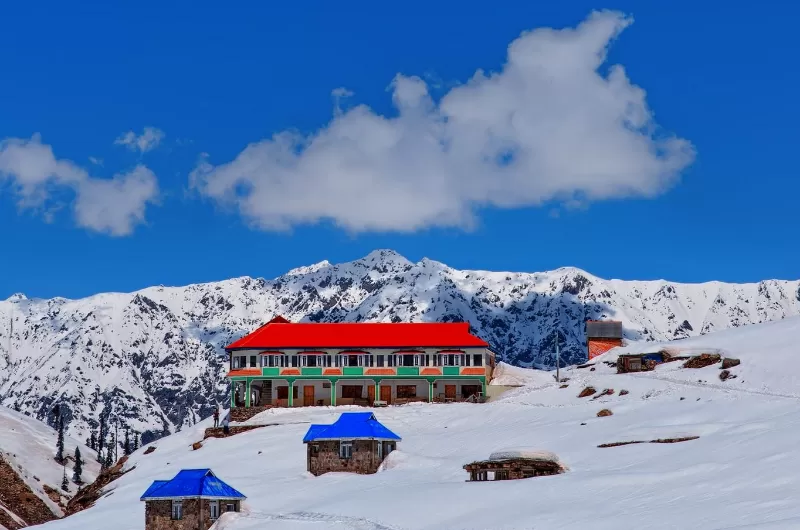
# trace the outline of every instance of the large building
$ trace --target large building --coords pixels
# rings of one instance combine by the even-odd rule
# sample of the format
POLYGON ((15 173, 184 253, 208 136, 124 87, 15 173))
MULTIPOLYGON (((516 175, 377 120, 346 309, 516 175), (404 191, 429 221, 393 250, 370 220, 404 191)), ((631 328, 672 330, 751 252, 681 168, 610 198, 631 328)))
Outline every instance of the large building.
POLYGON ((621 321, 600 321, 590 320, 586 322, 587 347, 588 351, 588 361, 606 352, 615 347, 622 346, 623 342, 623 330, 621 321))
POLYGON ((470 333, 469 323, 292 323, 279 316, 256 330, 226 347, 230 363, 228 377, 232 382, 231 407, 285 407, 356 404, 372 406, 413 401, 448 401, 479 400, 484 396, 495 365, 495 356, 486 342, 470 333))

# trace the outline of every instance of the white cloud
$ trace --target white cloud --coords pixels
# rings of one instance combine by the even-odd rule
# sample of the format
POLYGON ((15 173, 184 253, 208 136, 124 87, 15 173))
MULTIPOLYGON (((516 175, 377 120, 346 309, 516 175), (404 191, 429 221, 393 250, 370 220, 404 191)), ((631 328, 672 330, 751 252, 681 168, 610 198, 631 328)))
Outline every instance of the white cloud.
POLYGON ((128 131, 115 140, 115 145, 123 145, 133 151, 138 150, 143 153, 151 150, 158 146, 165 135, 163 131, 157 128, 151 127, 145 127, 141 135, 137 135, 132 131, 128 131))
POLYGON ((148 203, 156 203, 158 195, 158 185, 156 177, 147 167, 140 165, 128 172, 115 175, 110 179, 93 178, 82 168, 70 161, 56 158, 51 147, 42 143, 38 134, 29 139, 8 138, 0 143, 0 180, 5 178, 11 181, 12 187, 19 199, 20 208, 42 209, 45 220, 52 223, 53 212, 61 206, 48 204, 60 191, 67 190, 74 192, 73 208, 77 224, 82 227, 116 236, 123 236, 132 233, 135 227, 145 221, 145 210, 148 203))
MULTIPOLYGON (((203 158, 190 176, 190 186, 221 204, 234 207, 257 228, 280 231, 299 224, 330 220, 349 231, 413 231, 432 226, 455 226, 469 229, 476 222, 475 211, 481 207, 513 208, 539 205, 552 200, 572 204, 627 197, 654 197, 673 185, 695 156, 689 141, 660 133, 646 104, 644 90, 630 83, 621 65, 610 66, 606 75, 598 71, 605 61, 608 45, 633 21, 617 12, 595 12, 576 28, 558 30, 542 28, 523 34, 509 45, 507 60, 501 71, 487 75, 478 70, 469 82, 451 89, 436 103, 423 79, 398 74, 390 85, 398 116, 380 116, 363 104, 337 113, 327 125, 308 137, 288 130, 247 146, 234 160, 216 167, 203 158)), ((349 93, 336 89, 334 99, 349 93)))

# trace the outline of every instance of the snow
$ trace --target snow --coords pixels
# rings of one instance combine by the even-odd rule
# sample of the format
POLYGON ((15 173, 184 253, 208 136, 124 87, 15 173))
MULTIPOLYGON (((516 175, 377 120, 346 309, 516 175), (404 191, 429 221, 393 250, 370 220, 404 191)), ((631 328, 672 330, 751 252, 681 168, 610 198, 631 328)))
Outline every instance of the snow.
MULTIPOLYGON (((64 470, 54 459, 56 452, 57 432, 45 424, 7 408, 0 407, 0 454, 14 469, 35 494, 42 499, 56 515, 63 515, 61 508, 48 497, 43 488, 44 484, 60 491, 64 470)), ((100 467, 93 457, 94 453, 88 448, 69 437, 64 438, 64 456, 74 456, 75 447, 79 445, 84 463, 82 474, 84 482, 93 482, 98 475, 100 467)), ((66 467, 71 493, 63 495, 68 497, 78 489, 72 481, 73 462, 71 460, 66 467)))
MULTIPOLYGON (((145 508, 138 498, 155 479, 170 479, 181 469, 210 467, 220 478, 247 496, 244 513, 224 515, 213 530, 288 529, 438 530, 446 529, 539 530, 570 529, 617 530, 621 528, 730 530, 750 528, 793 529, 800 527, 800 454, 796 449, 800 428, 796 344, 800 344, 800 319, 795 318, 672 343, 672 347, 715 347, 743 361, 730 371, 738 378, 721 382, 719 365, 698 369, 682 369, 679 362, 663 365, 648 373, 619 374, 601 361, 591 368, 564 369, 570 387, 562 389, 553 379, 533 370, 512 370, 523 385, 486 404, 412 404, 373 410, 378 420, 404 439, 375 475, 333 473, 314 478, 305 471, 306 449, 301 441, 310 424, 330 424, 346 410, 372 410, 355 407, 283 409, 265 412, 253 419, 272 425, 223 439, 207 439, 201 449, 193 451, 190 444, 201 439, 207 421, 155 442, 156 451, 146 456, 141 449, 130 458, 134 469, 109 486, 113 493, 100 499, 94 508, 43 526, 48 530, 101 530, 113 516, 115 530, 141 530, 145 508), (553 452, 569 470, 565 474, 524 480, 470 483, 462 466, 506 447, 553 452), (699 435, 699 439, 673 444, 640 444, 598 449, 598 444, 699 435), (614 394, 597 399, 576 397, 586 385, 614 389, 614 394), (611 408, 613 416, 597 418, 600 409, 611 408)), ((611 360, 620 351, 611 351, 602 360, 611 360)), ((653 345, 628 347, 649 350, 653 345)))
POLYGON ((493 452, 489 457, 489 460, 497 461, 498 460, 521 459, 559 463, 559 457, 553 452, 529 448, 509 448, 493 452))
MULTIPOLYGON (((534 273, 458 270, 428 258, 413 263, 391 250, 377 250, 357 261, 333 264, 326 261, 295 269, 271 281, 246 277, 179 287, 152 286, 133 293, 104 293, 78 300, 9 298, 0 302, 0 393, 2 404, 41 419, 56 401, 70 409, 69 434, 84 441, 103 412, 121 413, 129 428, 152 439, 210 415, 215 405, 228 402, 225 364, 220 358, 224 346, 257 328, 278 313, 293 321, 367 321, 371 322, 465 320, 473 324, 478 335, 493 345, 503 361, 516 365, 546 367, 555 365, 554 330, 557 325, 561 336, 561 359, 566 363, 585 362, 585 319, 613 319, 622 321, 627 340, 653 339, 661 341, 800 315, 800 281, 768 280, 755 284, 643 282, 602 279, 572 267, 534 273)), ((510 370, 497 383, 517 384, 517 375, 510 370)), ((552 384, 544 373, 540 384, 552 384)))

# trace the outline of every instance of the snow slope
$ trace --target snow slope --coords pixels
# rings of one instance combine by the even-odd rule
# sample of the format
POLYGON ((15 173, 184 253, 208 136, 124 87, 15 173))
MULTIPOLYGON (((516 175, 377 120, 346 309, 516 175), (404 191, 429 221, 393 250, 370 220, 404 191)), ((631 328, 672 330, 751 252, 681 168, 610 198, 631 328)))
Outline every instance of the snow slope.
POLYGON ((621 319, 628 340, 670 340, 748 324, 778 320, 800 314, 800 282, 771 280, 741 285, 712 282, 700 284, 605 280, 571 267, 540 273, 519 273, 458 270, 426 258, 414 264, 393 251, 381 250, 355 261, 341 264, 321 263, 296 269, 272 280, 241 278, 183 287, 152 287, 133 293, 105 293, 78 300, 59 298, 43 300, 16 295, 0 303, 0 403, 45 421, 56 401, 69 410, 69 432, 84 441, 103 410, 112 410, 147 441, 208 416, 216 404, 227 402, 223 363, 218 355, 226 344, 246 334, 279 313, 294 321, 469 321, 477 334, 490 342, 503 361, 517 366, 553 366, 556 339, 553 330, 558 329, 562 360, 566 365, 585 361, 584 320, 596 318, 621 319), (14 323, 10 352, 8 343, 10 317, 14 323))
MULTIPOLYGON (((450 530, 572 529, 617 530, 622 528, 731 530, 800 528, 800 454, 795 450, 800 433, 800 410, 797 393, 796 360, 800 334, 800 318, 717 333, 693 341, 679 341, 671 346, 715 347, 742 359, 742 364, 731 370, 738 378, 720 382, 718 365, 696 370, 677 368, 677 363, 661 366, 655 372, 619 375, 602 362, 591 368, 563 370, 569 385, 567 389, 531 370, 526 384, 487 404, 412 404, 375 410, 376 417, 404 439, 377 475, 329 474, 315 478, 305 473, 305 449, 301 440, 310 423, 330 423, 346 408, 308 408, 268 411, 250 421, 280 423, 224 439, 208 439, 200 450, 192 451, 189 444, 202 438, 202 424, 155 442, 156 451, 146 456, 141 449, 130 460, 136 468, 111 485, 114 493, 99 500, 95 507, 71 517, 44 525, 47 530, 101 530, 114 520, 114 530, 141 530, 145 507, 137 500, 154 479, 169 479, 182 468, 207 467, 248 496, 245 513, 224 515, 215 530, 277 529, 450 530), (468 483, 462 465, 508 447, 521 447, 554 452, 569 471, 562 475, 517 481, 468 483), (598 449, 604 443, 671 438, 698 435, 697 440, 673 444, 642 444, 598 449), (616 390, 613 395, 596 399, 576 397, 586 385, 616 390), (612 417, 595 417, 602 408, 612 409, 612 417)), ((524 369, 514 369, 516 380, 526 382, 524 369)))
MULTIPOLYGON (((60 491, 63 475, 63 467, 53 460, 56 453, 57 432, 39 421, 4 407, 0 407, 0 455, 17 473, 34 494, 38 496, 51 510, 56 516, 64 516, 60 506, 48 497, 44 490, 44 484, 58 491, 68 498, 77 491, 77 487, 72 480, 74 462, 70 460, 66 467, 70 493, 60 491)), ((80 447, 84 463, 82 475, 84 482, 90 483, 98 476, 100 465, 94 460, 92 451, 88 448, 69 437, 64 438, 64 456, 74 456, 76 445, 80 447)), ((3 506, 7 511, 14 512, 15 506, 3 506)))

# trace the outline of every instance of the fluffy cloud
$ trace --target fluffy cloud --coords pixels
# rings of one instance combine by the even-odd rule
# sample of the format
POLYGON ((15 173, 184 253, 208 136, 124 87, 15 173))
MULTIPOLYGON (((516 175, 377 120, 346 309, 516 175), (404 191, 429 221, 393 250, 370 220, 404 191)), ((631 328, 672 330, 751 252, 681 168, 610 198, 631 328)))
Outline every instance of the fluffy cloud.
MULTIPOLYGON (((595 12, 577 27, 559 30, 543 28, 524 33, 510 44, 506 62, 499 73, 476 72, 469 82, 451 89, 438 101, 433 100, 423 79, 397 74, 390 87, 398 115, 385 117, 362 105, 335 113, 328 125, 308 136, 286 131, 247 146, 233 161, 215 166, 204 157, 190 175, 190 186, 221 204, 234 207, 256 227, 277 231, 299 224, 328 219, 350 231, 412 231, 432 226, 472 227, 477 209, 489 206, 508 208, 534 206, 553 200, 571 204, 626 197, 653 197, 673 185, 695 156, 691 143, 658 130, 645 101, 645 91, 629 82, 622 65, 611 66, 606 74, 600 73, 610 42, 633 21, 617 12, 595 12)), ((338 88, 332 95, 337 101, 350 93, 338 88)))
POLYGON ((151 127, 145 127, 141 135, 137 135, 132 131, 128 131, 115 140, 115 145, 123 145, 133 151, 137 150, 143 153, 151 150, 158 146, 165 135, 163 131, 157 128, 151 127))
MULTIPOLYGON (((38 134, 29 139, 6 139, 0 143, 0 177, 11 181, 12 187, 18 196, 20 208, 45 208, 55 194, 65 189, 74 192, 73 209, 78 226, 116 236, 130 235, 136 226, 145 221, 145 210, 148 203, 155 203, 158 195, 158 186, 156 177, 150 169, 140 165, 128 172, 118 174, 110 179, 93 178, 82 168, 70 161, 56 159, 51 146, 42 143, 38 134)), ((52 207, 44 212, 45 219, 52 219, 52 207)))

